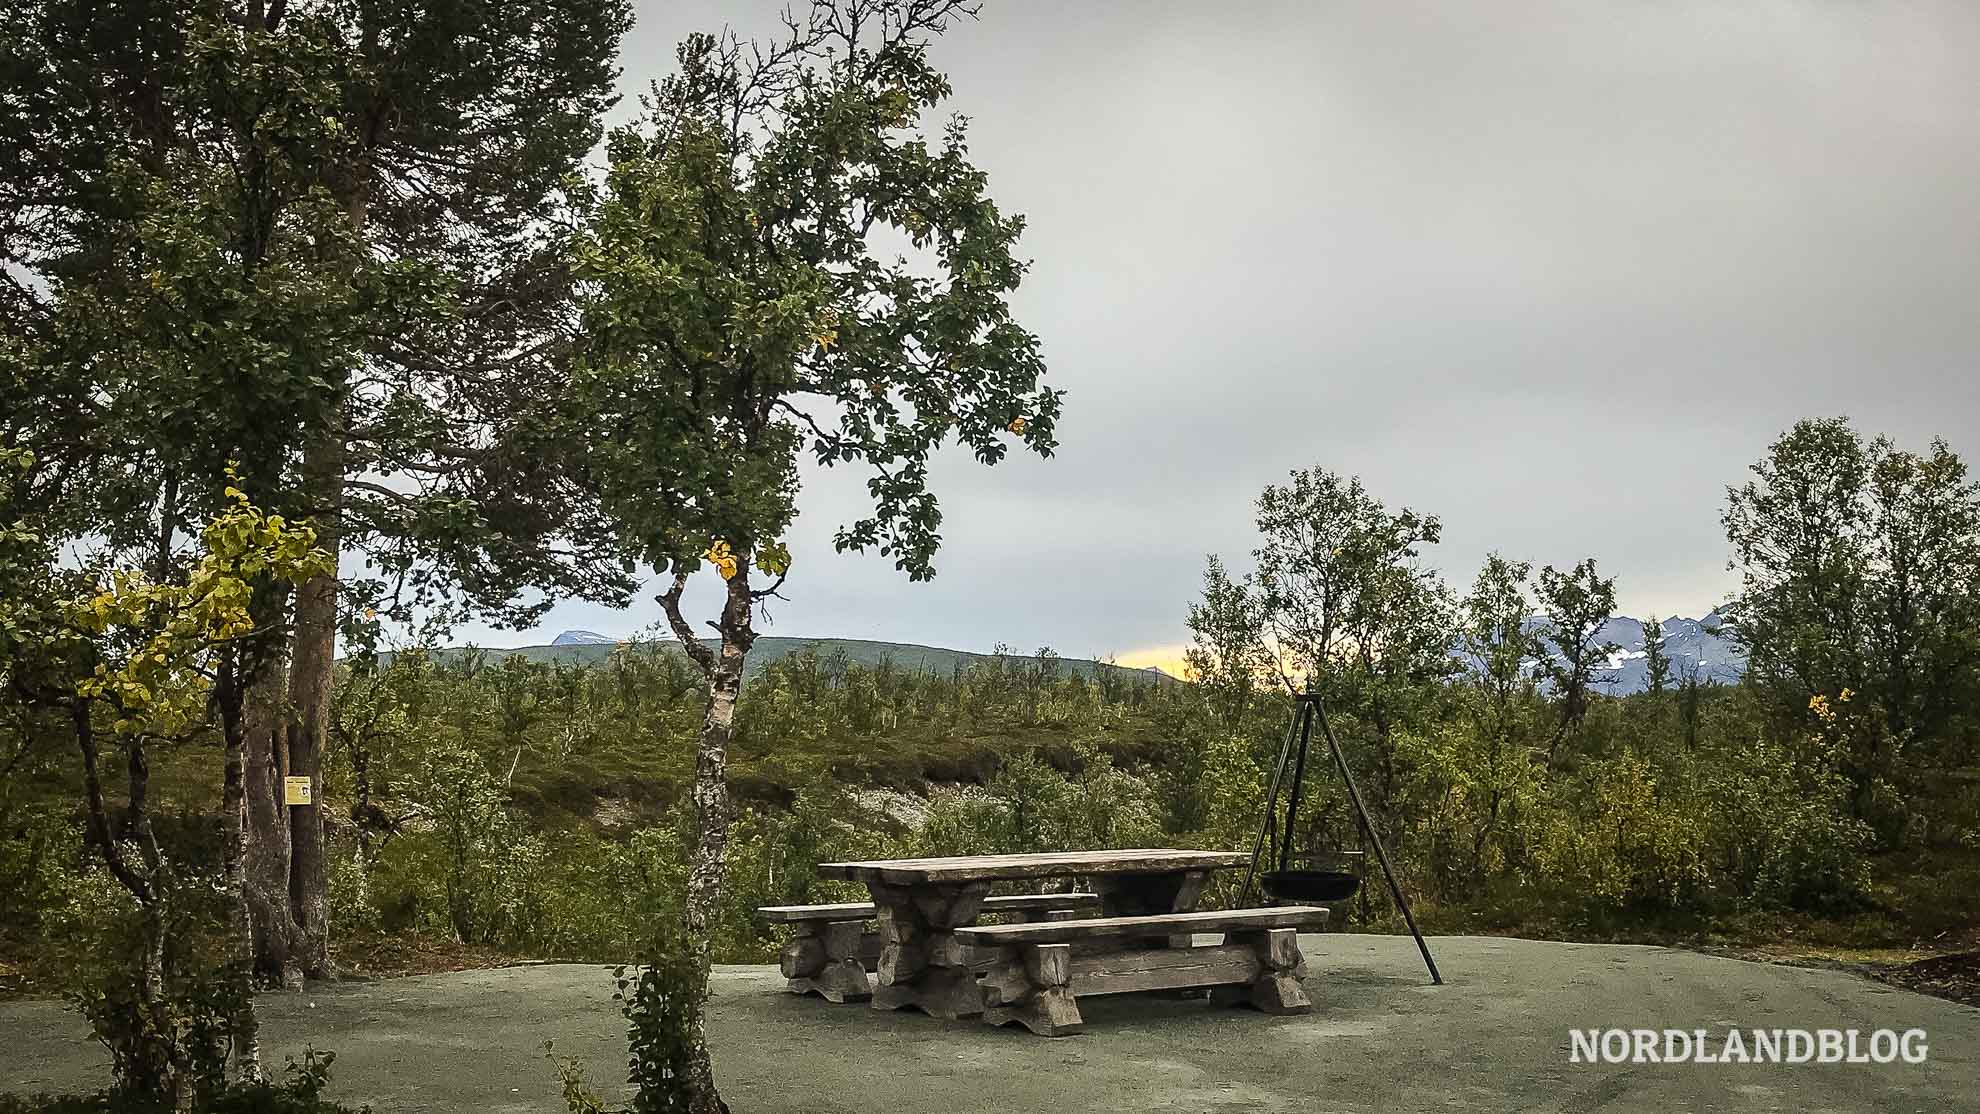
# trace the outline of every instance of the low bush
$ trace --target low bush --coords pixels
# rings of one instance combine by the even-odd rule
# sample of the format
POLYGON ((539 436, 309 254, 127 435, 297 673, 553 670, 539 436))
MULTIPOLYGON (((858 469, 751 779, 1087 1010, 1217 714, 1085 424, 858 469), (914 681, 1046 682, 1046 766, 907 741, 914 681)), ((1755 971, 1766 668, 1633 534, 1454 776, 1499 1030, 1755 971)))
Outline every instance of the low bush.
POLYGON ((544 1045, 562 1084, 562 1092, 569 1114, 675 1114, 689 1110, 683 1080, 695 1067, 696 1033, 701 1024, 707 992, 707 974, 684 949, 668 945, 641 965, 614 967, 615 994, 628 1028, 627 1082, 632 1092, 632 1102, 625 1106, 609 1105, 587 1082, 583 1063, 574 1058, 557 1057, 552 1041, 544 1045))

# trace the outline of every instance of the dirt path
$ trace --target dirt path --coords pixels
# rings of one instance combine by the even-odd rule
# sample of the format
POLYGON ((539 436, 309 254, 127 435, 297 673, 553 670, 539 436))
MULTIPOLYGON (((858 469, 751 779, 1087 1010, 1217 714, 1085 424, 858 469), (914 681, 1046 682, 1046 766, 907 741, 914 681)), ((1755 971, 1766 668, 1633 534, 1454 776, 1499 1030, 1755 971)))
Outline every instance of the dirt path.
MULTIPOLYGON (((1845 973, 1765 965, 1659 948, 1468 938, 1433 939, 1448 985, 1429 987, 1408 938, 1332 935, 1304 938, 1317 1008, 1307 1017, 1273 1018, 1205 1002, 1133 996, 1084 1002, 1088 1033, 1061 1040, 788 996, 772 968, 719 968, 710 1018, 718 1073, 736 1112, 931 1111, 956 1114, 1042 1110, 1171 1111, 1560 1111, 1584 1114, 1599 1110, 1943 1111, 1969 1108, 1980 1082, 1980 1010, 1883 986, 1845 973), (1930 1059, 1922 1065, 1570 1064, 1569 1027, 1704 1028, 1720 1035, 1729 1028, 1926 1029, 1930 1059)), ((542 1042, 587 1060, 597 1083, 617 1080, 625 1049, 608 977, 596 967, 560 964, 340 985, 304 996, 270 995, 261 1001, 271 1058, 299 1051, 305 1039, 338 1052, 332 1093, 386 1113, 558 1111, 557 1088, 542 1042)), ((0 1004, 0 1089, 27 1091, 101 1086, 105 1059, 58 1003, 0 1004)))

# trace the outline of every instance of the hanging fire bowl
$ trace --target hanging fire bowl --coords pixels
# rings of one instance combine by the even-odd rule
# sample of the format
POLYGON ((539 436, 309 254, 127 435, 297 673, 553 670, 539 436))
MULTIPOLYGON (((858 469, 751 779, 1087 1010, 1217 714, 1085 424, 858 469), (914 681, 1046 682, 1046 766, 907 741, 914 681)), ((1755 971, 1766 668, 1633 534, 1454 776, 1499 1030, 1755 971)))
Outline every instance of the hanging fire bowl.
POLYGON ((1345 900, 1357 893, 1362 881, 1356 874, 1334 871, 1302 870, 1266 871, 1261 878, 1262 887, 1266 893, 1276 900, 1296 902, 1329 902, 1345 900))

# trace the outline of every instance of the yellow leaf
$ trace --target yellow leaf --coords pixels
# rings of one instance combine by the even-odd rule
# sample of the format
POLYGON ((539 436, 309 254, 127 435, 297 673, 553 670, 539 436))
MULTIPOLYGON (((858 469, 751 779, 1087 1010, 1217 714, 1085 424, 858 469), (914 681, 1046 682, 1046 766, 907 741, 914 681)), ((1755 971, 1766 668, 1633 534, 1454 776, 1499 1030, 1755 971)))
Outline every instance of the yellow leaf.
POLYGON ((724 540, 718 538, 713 540, 703 556, 716 566, 725 580, 732 579, 738 571, 738 562, 729 544, 724 540))

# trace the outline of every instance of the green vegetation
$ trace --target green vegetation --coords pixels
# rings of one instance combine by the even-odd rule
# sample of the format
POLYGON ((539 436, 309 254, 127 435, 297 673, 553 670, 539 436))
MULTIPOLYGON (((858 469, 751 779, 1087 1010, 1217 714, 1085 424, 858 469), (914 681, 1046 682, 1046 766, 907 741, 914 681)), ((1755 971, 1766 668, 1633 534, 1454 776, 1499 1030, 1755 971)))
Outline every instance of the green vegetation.
MULTIPOLYGON (((1372 711, 1338 695, 1333 717, 1432 925, 1611 938, 1672 938, 1792 921, 1832 927, 1834 938, 1909 943, 1973 924, 1973 846, 1950 839, 1882 850, 1849 811, 1849 789, 1815 735, 1771 736, 1768 693, 1758 684, 1610 698, 1597 694, 1551 765, 1543 759, 1563 706, 1503 644, 1515 633, 1517 564, 1497 561, 1461 605, 1468 637, 1494 655, 1397 700, 1386 743, 1372 711)), ((737 802, 728 877, 711 935, 718 960, 764 961, 775 941, 750 915, 753 906, 853 896, 811 875, 814 863, 836 857, 1174 843, 1248 847, 1264 775, 1290 710, 1265 684, 1251 683, 1241 707, 1211 684, 1159 684, 1125 671, 1073 676, 1051 655, 996 659, 947 676, 871 666, 810 650, 771 664, 743 690, 729 770, 737 802)), ((406 934, 488 946, 510 954, 607 961, 637 956, 683 901, 692 759, 703 695, 690 665, 665 644, 630 643, 594 666, 402 652, 387 667, 351 667, 339 689, 327 775, 331 798, 346 803, 333 824, 332 912, 356 961, 383 936, 406 934)), ((48 820, 72 762, 52 747, 23 767, 43 788, 33 809, 10 795, 9 820, 30 836, 13 870, 28 892, 59 894, 75 886, 48 820)), ((1324 853, 1357 842, 1339 790, 1322 777, 1311 789, 1301 841, 1324 853)), ((178 790, 209 786, 212 752, 189 746, 158 758, 158 782, 178 790)), ((1971 782, 1950 781, 1947 794, 1914 803, 1971 842, 1976 805, 1971 782)), ((189 854, 198 854, 199 818, 215 797, 178 796, 189 854)), ((1202 650, 1214 634, 1198 607, 1202 650)), ((1376 893, 1375 926, 1389 924, 1376 893)))
MULTIPOLYGON (((816 879, 822 859, 1167 843, 1246 847, 1288 708, 1282 681, 1324 693, 1380 823, 1431 927, 1753 942, 1796 927, 1848 944, 1966 943, 1980 917, 1980 495, 1946 445, 1911 453, 1835 420, 1803 422, 1772 447, 1723 510, 1741 589, 1729 612, 1753 659, 1745 682, 1720 689, 1653 660, 1651 692, 1612 700, 1595 683, 1618 587, 1590 558, 1554 567, 1494 555, 1462 596, 1435 573, 1436 516, 1388 507, 1358 480, 1315 468, 1263 489, 1249 577, 1212 558, 1189 618, 1194 685, 1038 654, 902 654, 846 642, 794 650, 755 629, 795 561, 784 540, 800 504, 800 462, 865 471, 867 500, 835 535, 840 550, 876 550, 915 582, 932 576, 943 525, 930 460, 952 443, 982 464, 1056 448, 1060 407, 1036 338, 1012 317, 1024 223, 994 203, 929 46, 974 7, 959 0, 817 0, 768 44, 695 34, 630 123, 605 133, 626 2, 416 5, 43 0, 0 25, 0 311, 0 970, 12 987, 67 994, 113 1056, 113 1090, 55 1108, 320 1109, 327 1055, 272 1086, 260 1066, 252 993, 407 953, 620 962, 639 1109, 720 1110, 699 1014, 710 961, 767 959, 776 943, 752 907, 854 895, 816 879), (386 623, 433 630, 470 615, 524 625, 565 596, 624 604, 649 571, 675 643, 505 656, 427 646, 378 653, 386 623), (692 575, 722 578, 720 615, 701 626, 681 606, 692 575)), ((1337 787, 1316 778, 1294 842, 1325 857, 1358 842, 1337 787)), ((1348 923, 1390 926, 1379 892, 1348 923)), ((562 1064, 573 1108, 601 1107, 562 1064)))
MULTIPOLYGON (((1614 588, 1588 564, 1553 577, 1495 555, 1460 598, 1411 554, 1435 523, 1415 515, 1415 544, 1354 544, 1360 537, 1394 537, 1398 517, 1355 485, 1309 473, 1302 514, 1350 524, 1334 534, 1292 531, 1320 555, 1259 566, 1417 603, 1357 612, 1352 593, 1269 592, 1212 564, 1190 616, 1197 683, 1180 684, 1121 669, 1072 670, 1054 654, 996 655, 938 673, 811 648, 768 662, 741 691, 727 772, 734 799, 725 882, 707 927, 716 961, 768 961, 778 940, 751 916, 755 905, 857 897, 814 876, 815 863, 836 858, 1166 844, 1248 848, 1268 766, 1291 710, 1272 675, 1301 631, 1345 630, 1318 674, 1336 725, 1423 918, 1432 929, 1706 943, 1779 953, 1786 945, 1864 955, 1886 949, 1971 947, 1980 909, 1980 779, 1973 779, 1972 718, 1906 747, 1886 787, 1862 796, 1851 781, 1853 733, 1888 730, 1875 679, 1806 697, 1762 670, 1735 687, 1677 682, 1618 700, 1590 685, 1572 700, 1574 630, 1595 627, 1614 588), (1372 650, 1411 644, 1379 624, 1402 621, 1459 632, 1459 658, 1424 635, 1414 664, 1372 650), (1317 614, 1289 613, 1299 598, 1317 601, 1317 614)), ((692 784, 706 696, 698 670, 670 643, 632 642, 588 663, 412 649, 342 665, 325 760, 332 915, 344 964, 392 967, 404 951, 487 962, 506 955, 612 962, 656 954, 656 927, 680 923, 693 838, 692 784)), ((142 918, 86 841, 85 793, 71 743, 47 720, 15 706, 3 732, 10 774, 0 785, 0 888, 25 899, 7 907, 1 938, 15 970, 75 971, 107 933, 129 932, 142 918)), ((198 725, 149 749, 151 823, 164 862, 212 870, 225 844, 222 735, 198 725)), ((1324 776, 1310 784, 1297 843, 1325 857, 1359 843, 1340 789, 1324 776)), ((1379 886, 1341 911, 1348 928, 1396 928, 1379 886)), ((1929 558, 1942 571, 1970 560, 1973 535, 1941 530, 1929 558)), ((663 1022, 694 983, 660 980, 643 1009, 663 1022)), ((129 831, 129 798, 106 791, 110 826, 129 831)), ((1953 610, 1935 645, 1974 636, 1953 610)), ((1873 557, 1856 566, 1869 584, 1884 575, 1873 557)), ((1211 900, 1233 900, 1236 879, 1224 879, 1211 900)))
MULTIPOLYGON (((754 642, 745 667, 745 681, 753 680, 769 665, 809 649, 824 657, 842 656, 848 663, 873 668, 885 661, 894 670, 949 675, 996 657, 1010 659, 1023 656, 1008 646, 999 645, 988 654, 914 644, 862 639, 797 637, 761 635, 754 642)), ((503 658, 520 657, 534 662, 593 665, 608 661, 620 648, 615 644, 591 643, 494 648, 475 646, 432 648, 425 651, 438 661, 451 662, 459 656, 477 656, 485 666, 503 658)), ((1058 664, 1062 671, 1090 678, 1100 670, 1111 670, 1143 679, 1164 679, 1168 675, 1148 670, 1135 670, 1103 660, 1063 657, 1058 664)), ((377 664, 387 667, 393 659, 392 650, 376 653, 377 664)), ((699 640, 712 649, 720 644, 714 639, 699 640)))
MULTIPOLYGON (((838 532, 840 549, 877 549, 915 580, 931 577, 942 524, 929 457, 953 439, 988 466, 1017 448, 1050 456, 1060 395, 1044 385, 1039 345, 1008 307, 1027 267, 1014 250, 1024 221, 1000 211, 967 151, 964 119, 938 120, 952 89, 928 60, 929 41, 975 10, 960 0, 823 0, 789 16, 777 42, 692 34, 631 123, 604 134, 626 1, 414 7, 313 0, 244 6, 185 0, 100 13, 89 3, 31 3, 0 32, 0 199, 0 301, 11 327, 0 352, 0 447, 33 452, 8 507, 61 551, 79 547, 170 586, 193 568, 191 534, 228 508, 227 489, 308 528, 328 559, 298 584, 260 573, 246 601, 259 648, 237 679, 242 888, 255 975, 289 985, 334 974, 326 779, 338 650, 373 650, 381 624, 489 615, 519 626, 563 595, 625 602, 643 566, 673 581, 661 601, 705 694, 687 829, 694 832, 678 940, 705 968, 729 839, 726 755, 759 605, 779 590, 792 559, 781 538, 798 507, 798 459, 867 469, 871 504, 838 532), (726 582, 714 648, 679 606, 689 576, 711 568, 726 582), (308 780, 309 800, 289 801, 290 779, 308 780), (603 167, 585 165, 603 135, 603 167)), ((492 939, 524 922, 526 891, 484 892, 543 856, 459 755, 433 755, 425 776, 463 791, 439 811, 456 838, 443 852, 447 916, 459 936, 492 939)), ((696 1021, 686 1085, 696 1111, 721 1110, 696 1021)))
MULTIPOLYGON (((928 472, 931 453, 953 440, 990 466, 1017 447, 1050 456, 1060 395, 1045 385, 1038 340, 1012 318, 1009 302, 1027 267, 1014 251, 1024 220, 1001 213, 967 152, 965 119, 953 115, 937 130, 924 124, 952 95, 948 79, 928 63, 930 41, 975 11, 965 0, 847 0, 785 15, 786 33, 774 42, 742 44, 734 35, 692 35, 678 47, 676 71, 654 85, 637 120, 608 134, 602 183, 574 182, 574 201, 585 220, 570 244, 578 318, 560 430, 582 452, 572 480, 596 499, 627 566, 645 565, 671 583, 658 597, 669 627, 703 678, 704 714, 694 757, 690 850, 679 941, 705 969, 721 900, 731 834, 726 763, 759 608, 784 584, 793 559, 782 538, 798 510, 799 460, 866 470, 869 501, 834 537, 838 550, 876 550, 916 581, 933 577, 942 514, 928 472), (681 606, 690 576, 712 566, 725 584, 711 648, 681 606)), ((697 1018, 683 1080, 691 1109, 709 1114, 722 1109, 697 1018)))
MULTIPOLYGON (((1222 705, 1243 708, 1256 675, 1283 668, 1318 688, 1359 757, 1372 808, 1438 922, 1457 914, 1486 927, 1602 935, 1732 932, 1782 916, 1818 917, 1835 933, 1909 943, 1971 932, 1980 908, 1959 892, 1976 880, 1980 806, 1973 775, 1980 724, 1980 492, 1944 443, 1918 456, 1831 420, 1803 422, 1772 446, 1747 485, 1731 490, 1725 520, 1743 590, 1729 611, 1754 666, 1738 687, 1712 687, 1686 677, 1670 692, 1668 664, 1653 664, 1651 691, 1619 700, 1599 696, 1594 667, 1614 649, 1595 640, 1614 610, 1615 584, 1586 559, 1564 572, 1492 555, 1462 598, 1447 589, 1421 556, 1441 530, 1435 516, 1387 509, 1357 482, 1315 469, 1265 490, 1258 503, 1257 573, 1239 585, 1212 559, 1202 605, 1192 610, 1198 668, 1222 705)), ((1337 807, 1319 806, 1302 838, 1331 847, 1353 838, 1337 807)))

